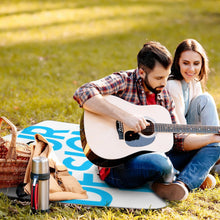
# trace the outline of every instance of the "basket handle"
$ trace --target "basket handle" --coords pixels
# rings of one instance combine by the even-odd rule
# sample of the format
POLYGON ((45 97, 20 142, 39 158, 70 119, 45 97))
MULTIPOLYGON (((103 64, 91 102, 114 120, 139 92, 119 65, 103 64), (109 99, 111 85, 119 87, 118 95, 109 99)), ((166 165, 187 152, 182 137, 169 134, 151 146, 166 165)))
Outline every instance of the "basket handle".
POLYGON ((17 159, 16 150, 16 145, 17 133, 17 129, 15 125, 6 118, 7 117, 2 116, 1 118, 0 116, 0 129, 1 127, 2 121, 3 121, 9 125, 11 129, 12 136, 10 144, 7 155, 6 154, 6 159, 11 159, 15 160, 17 159))

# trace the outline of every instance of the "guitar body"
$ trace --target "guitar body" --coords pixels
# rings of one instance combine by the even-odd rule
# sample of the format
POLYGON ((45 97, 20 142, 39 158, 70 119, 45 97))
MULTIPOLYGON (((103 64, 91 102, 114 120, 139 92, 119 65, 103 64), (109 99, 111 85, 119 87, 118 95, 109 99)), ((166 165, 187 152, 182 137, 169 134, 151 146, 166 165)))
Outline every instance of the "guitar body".
MULTIPOLYGON (((88 159, 93 163, 99 166, 106 167, 112 167, 120 164, 132 157, 136 155, 154 151, 159 152, 167 152, 173 147, 173 133, 159 132, 155 132, 147 134, 138 133, 134 133, 121 123, 109 117, 104 117, 85 110, 85 111, 80 124, 80 133, 83 150, 88 159)), ((154 123, 160 123, 171 124, 172 122, 169 112, 164 107, 157 105, 135 105, 115 96, 104 96, 111 103, 119 107, 124 109, 128 112, 142 115, 148 121, 154 123)))

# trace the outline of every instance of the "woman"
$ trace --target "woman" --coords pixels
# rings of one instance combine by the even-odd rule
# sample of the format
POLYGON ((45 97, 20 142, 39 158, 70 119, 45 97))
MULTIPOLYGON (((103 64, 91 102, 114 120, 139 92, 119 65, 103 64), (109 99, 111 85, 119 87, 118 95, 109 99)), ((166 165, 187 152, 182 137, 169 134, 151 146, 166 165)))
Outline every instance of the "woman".
MULTIPOLYGON (((170 75, 167 84, 167 88, 174 100, 176 108, 175 112, 176 116, 177 122, 181 124, 195 124, 208 125, 219 126, 219 120, 217 111, 216 106, 214 100, 211 95, 207 93, 203 93, 202 88, 205 90, 205 86, 208 78, 209 68, 208 63, 208 59, 206 53, 204 49, 199 42, 193 39, 186 39, 180 43, 176 49, 170 75)), ((220 164, 214 166, 213 170, 214 170, 220 174, 220 164)))

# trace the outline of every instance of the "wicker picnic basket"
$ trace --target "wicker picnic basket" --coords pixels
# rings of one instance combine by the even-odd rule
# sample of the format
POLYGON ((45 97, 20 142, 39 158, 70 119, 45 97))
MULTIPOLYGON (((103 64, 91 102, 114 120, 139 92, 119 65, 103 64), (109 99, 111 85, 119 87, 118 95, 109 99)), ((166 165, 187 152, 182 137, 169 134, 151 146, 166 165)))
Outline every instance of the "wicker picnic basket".
POLYGON ((22 143, 18 143, 16 142, 17 138, 17 129, 14 124, 10 122, 7 118, 3 117, 0 117, 0 129, 3 121, 10 126, 11 134, 11 141, 6 140, 1 137, 0 138, 0 188, 16 187, 17 186, 21 183, 23 183, 24 177, 30 156, 31 152, 29 146, 26 144, 22 143))

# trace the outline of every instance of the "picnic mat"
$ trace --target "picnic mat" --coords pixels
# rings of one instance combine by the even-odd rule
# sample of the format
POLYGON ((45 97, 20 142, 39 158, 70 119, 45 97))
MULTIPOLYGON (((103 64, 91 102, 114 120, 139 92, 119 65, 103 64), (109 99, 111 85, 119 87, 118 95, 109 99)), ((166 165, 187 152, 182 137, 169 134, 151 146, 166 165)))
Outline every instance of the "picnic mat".
MULTIPOLYGON (((119 189, 111 187, 101 180, 97 174, 97 167, 90 162, 84 155, 81 145, 79 128, 79 124, 75 124, 48 120, 26 128, 19 132, 18 133, 18 142, 28 143, 35 140, 33 136, 37 133, 42 135, 51 143, 56 154, 59 159, 68 169, 69 173, 77 179, 83 188, 83 189, 87 191, 88 199, 82 200, 72 200, 60 201, 63 203, 69 203, 93 206, 105 206, 123 208, 146 209, 156 209, 165 207, 167 205, 165 201, 161 199, 151 190, 147 184, 142 187, 134 189, 119 189)), ((7 188, 5 189, 0 189, 0 192, 5 193, 8 197, 16 198, 16 188, 7 188)))

